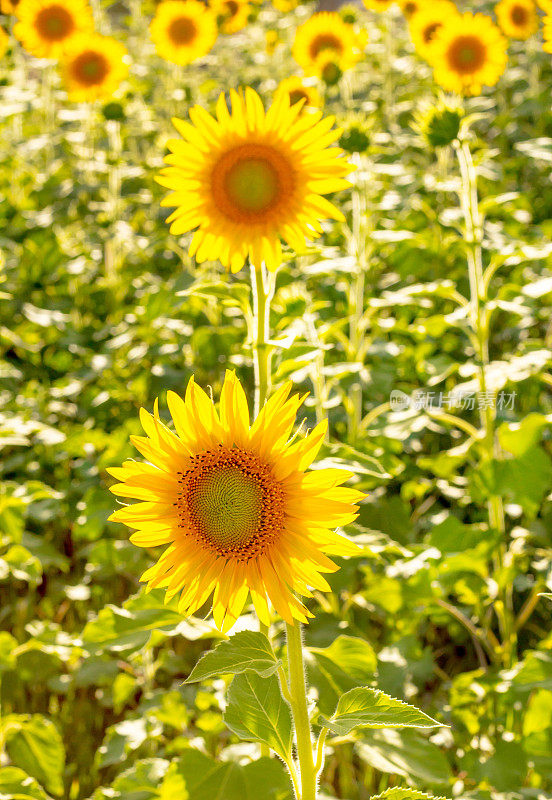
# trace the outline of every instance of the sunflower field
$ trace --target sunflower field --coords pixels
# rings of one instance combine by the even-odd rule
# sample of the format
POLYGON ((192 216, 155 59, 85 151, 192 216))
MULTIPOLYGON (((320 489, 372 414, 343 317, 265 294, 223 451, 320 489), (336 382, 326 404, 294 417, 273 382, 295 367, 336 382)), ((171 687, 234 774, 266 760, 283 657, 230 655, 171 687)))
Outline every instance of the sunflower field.
POLYGON ((0 0, 0 800, 552 800, 552 0, 368 0, 349 4, 271 0, 0 0))

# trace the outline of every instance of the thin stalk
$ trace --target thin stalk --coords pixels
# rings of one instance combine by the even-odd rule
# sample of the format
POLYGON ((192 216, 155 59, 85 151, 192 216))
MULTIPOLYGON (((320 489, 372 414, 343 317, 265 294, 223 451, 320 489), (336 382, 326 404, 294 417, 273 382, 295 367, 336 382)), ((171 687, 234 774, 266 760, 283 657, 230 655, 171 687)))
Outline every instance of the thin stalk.
MULTIPOLYGON (((478 362, 479 388, 486 401, 480 407, 480 420, 483 437, 481 443, 485 460, 491 461, 498 455, 495 431, 496 415, 495 402, 488 402, 489 392, 487 377, 489 362, 489 316, 486 309, 487 289, 484 278, 482 255, 482 220, 478 204, 477 174, 468 142, 464 141, 455 147, 461 174, 462 186, 460 197, 465 223, 468 252, 467 256, 470 288, 470 319, 478 362)), ((494 606, 501 632, 503 662, 505 667, 511 667, 517 647, 513 618, 513 608, 511 588, 504 585, 504 578, 500 576, 500 594, 494 606)), ((497 554, 496 565, 499 571, 503 570, 506 554, 506 534, 503 503, 501 496, 492 495, 488 502, 489 526, 500 533, 501 539, 497 554)))
POLYGON ((317 772, 313 752, 313 743, 308 708, 301 632, 300 623, 296 620, 294 625, 286 624, 288 652, 289 684, 292 712, 294 724, 297 754, 299 765, 301 788, 301 793, 297 800, 316 800, 317 790, 317 772))
POLYGON ((251 281, 253 297, 253 323, 252 340, 254 359, 255 385, 255 417, 260 412, 270 392, 271 384, 271 371, 270 367, 271 355, 269 340, 269 326, 270 304, 274 291, 274 283, 268 276, 264 267, 257 269, 251 265, 251 281))

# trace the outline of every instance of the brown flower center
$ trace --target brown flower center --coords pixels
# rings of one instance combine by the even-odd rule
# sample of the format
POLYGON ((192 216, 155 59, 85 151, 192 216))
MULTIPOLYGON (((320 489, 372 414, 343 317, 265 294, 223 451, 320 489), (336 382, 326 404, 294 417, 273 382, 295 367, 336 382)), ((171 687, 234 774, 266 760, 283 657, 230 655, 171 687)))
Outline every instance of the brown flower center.
POLYGON ((528 21, 528 10, 524 7, 520 5, 514 5, 511 10, 511 20, 515 26, 524 26, 528 21))
POLYGON ((332 50, 342 56, 343 50, 343 45, 340 39, 336 36, 330 33, 324 33, 326 34, 321 34, 315 37, 310 44, 309 51, 310 56, 313 60, 316 59, 319 54, 325 50, 332 50))
POLYGON ((195 22, 188 17, 180 17, 172 20, 168 28, 168 36, 176 46, 180 46, 188 44, 193 41, 197 34, 197 28, 195 22))
POLYGON ((302 100, 305 100, 307 105, 309 101, 309 97, 307 93, 303 90, 299 89, 294 90, 289 92, 289 101, 291 106, 302 100))
POLYGON ((88 86, 100 85, 105 79, 109 72, 109 64, 107 58, 102 54, 92 50, 81 53, 74 61, 71 66, 72 75, 81 85, 88 86))
POLYGON ((191 457, 188 469, 179 475, 181 489, 176 503, 181 530, 187 536, 192 535, 202 544, 219 555, 245 561, 264 553, 282 530, 284 521, 284 493, 279 483, 275 480, 269 467, 252 454, 237 447, 229 449, 220 445, 216 450, 204 452, 191 457))
POLYGON ((450 67, 458 73, 468 75, 476 72, 485 64, 486 48, 480 39, 474 35, 463 35, 456 38, 452 43, 448 51, 448 59, 450 67))
POLYGON ((37 30, 42 38, 52 42, 58 42, 63 40, 73 32, 75 28, 73 16, 63 7, 59 5, 52 5, 40 10, 35 19, 35 26, 37 30))
POLYGON ((222 214, 234 222, 249 224, 267 222, 271 212, 283 202, 290 200, 294 191, 295 179, 293 170, 287 159, 275 148, 262 144, 245 144, 234 148, 222 156, 213 169, 211 177, 212 194, 215 205, 222 214))
POLYGON ((425 27, 423 31, 423 39, 426 44, 430 43, 434 38, 436 33, 442 26, 442 22, 433 22, 425 27))

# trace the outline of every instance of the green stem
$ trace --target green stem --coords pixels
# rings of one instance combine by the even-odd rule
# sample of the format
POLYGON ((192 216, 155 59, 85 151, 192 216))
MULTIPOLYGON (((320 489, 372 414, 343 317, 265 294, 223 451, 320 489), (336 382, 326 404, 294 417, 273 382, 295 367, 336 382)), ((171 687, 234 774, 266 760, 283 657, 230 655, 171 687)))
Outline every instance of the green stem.
POLYGON ((269 276, 265 275, 266 271, 264 267, 257 269, 251 265, 251 281, 253 296, 253 329, 252 333, 254 358, 255 384, 255 418, 262 408, 270 392, 271 382, 271 372, 270 367, 271 353, 269 341, 269 326, 270 304, 274 291, 273 280, 269 282, 269 276))
POLYGON ((305 674, 300 623, 296 620, 294 625, 286 624, 287 636, 289 676, 289 688, 291 700, 291 706, 294 724, 297 754, 299 764, 301 783, 301 796, 296 800, 316 800, 317 790, 317 771, 313 753, 313 746, 310 722, 308 710, 305 674))
MULTIPOLYGON (((482 253, 482 220, 478 203, 477 174, 468 142, 464 141, 455 147, 460 169, 462 182, 461 203, 465 222, 468 251, 468 263, 470 290, 470 319, 478 358, 480 392, 486 397, 480 409, 483 454, 486 461, 491 461, 498 456, 495 432, 496 422, 496 403, 487 401, 489 394, 487 375, 489 363, 489 316, 486 309, 487 287, 484 279, 482 253)), ((500 589, 499 597, 494 605, 501 632, 503 665, 511 668, 517 647, 513 616, 513 601, 511 587, 505 585, 504 575, 500 574, 498 582, 500 589)), ((500 533, 501 539, 497 554, 497 568, 502 574, 506 556, 506 530, 502 497, 493 494, 488 501, 489 526, 500 533)), ((494 401, 497 395, 493 392, 494 401)))

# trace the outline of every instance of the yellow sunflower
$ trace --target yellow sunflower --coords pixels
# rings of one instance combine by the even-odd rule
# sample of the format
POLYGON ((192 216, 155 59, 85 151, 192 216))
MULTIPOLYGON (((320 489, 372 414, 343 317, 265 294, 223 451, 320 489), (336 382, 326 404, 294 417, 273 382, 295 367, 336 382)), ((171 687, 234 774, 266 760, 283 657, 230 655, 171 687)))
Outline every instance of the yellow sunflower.
POLYGON ((14 27, 14 33, 28 52, 38 57, 51 58, 58 58, 72 37, 81 32, 93 31, 94 25, 91 8, 85 0, 21 0, 17 8, 18 21, 14 27))
POLYGON ((504 71, 507 63, 507 42, 499 29, 490 18, 480 13, 474 14, 467 12, 445 22, 436 33, 432 57, 435 80, 445 89, 467 95, 480 94, 483 85, 491 86, 495 85, 504 71))
POLYGON ((17 7, 19 3, 19 0, 0 0, 0 13, 6 15, 16 14, 17 7))
POLYGON ((128 74, 128 66, 126 62, 128 55, 125 46, 112 37, 107 37, 97 34, 80 34, 72 39, 61 57, 60 68, 69 99, 76 102, 86 102, 110 97, 128 74))
POLYGON ((379 12, 387 10, 393 4, 395 0, 362 0, 363 4, 367 9, 379 12))
POLYGON ((320 53, 310 71, 328 86, 333 86, 337 84, 341 78, 345 68, 342 61, 337 54, 329 50, 325 50, 320 53))
POLYGON ((300 101, 304 101, 303 109, 321 108, 322 103, 320 95, 315 86, 307 84, 303 78, 296 76, 292 76, 281 81, 275 93, 275 99, 282 93, 286 95, 291 106, 300 101))
POLYGON ((419 11, 411 18, 409 26, 412 40, 419 55, 431 63, 434 52, 437 34, 440 29, 451 17, 456 18, 460 16, 454 3, 447 0, 435 0, 419 11))
POLYGON ((543 21, 544 26, 543 29, 543 35, 544 41, 543 46, 543 50, 549 53, 552 53, 552 7, 550 13, 546 14, 543 21))
POLYGON ((501 0, 495 7, 495 13, 500 27, 506 36, 517 39, 526 40, 537 31, 539 26, 539 18, 537 9, 534 0, 501 0))
POLYGON ((293 46, 293 56, 297 62, 307 74, 314 74, 313 68, 319 55, 325 51, 330 51, 338 56, 343 69, 351 67, 359 61, 366 43, 367 36, 365 32, 357 33, 352 25, 344 21, 337 12, 320 12, 313 15, 297 29, 293 46))
POLYGON ((299 4, 299 0, 272 0, 272 3, 275 8, 283 13, 288 13, 296 8, 299 4))
POLYGON ((433 3, 428 3, 427 0, 398 0, 398 4, 403 14, 407 20, 410 20, 415 14, 424 9, 433 5, 433 3))
POLYGON ((150 25, 150 34, 156 48, 156 52, 163 58, 173 63, 184 65, 189 64, 207 54, 213 46, 216 40, 218 31, 216 17, 213 11, 205 6, 200 0, 164 0, 158 6, 153 20, 150 25))
POLYGON ((3 28, 0 27, 0 58, 7 52, 9 45, 9 37, 3 28))
POLYGON ((246 26, 251 11, 249 3, 244 0, 210 0, 210 5, 217 18, 221 32, 225 34, 230 34, 238 31, 242 29, 246 26))
POLYGON ((341 486, 352 474, 336 468, 305 472, 316 456, 324 438, 326 423, 318 424, 308 436, 291 443, 289 439, 297 411, 304 398, 290 397, 291 383, 287 383, 270 398, 251 427, 245 391, 233 373, 227 371, 218 414, 211 398, 190 379, 184 400, 171 391, 167 399, 176 434, 160 421, 156 405, 153 417, 142 408, 141 419, 146 435, 130 437, 147 462, 128 461, 109 471, 120 482, 110 489, 115 495, 140 501, 117 510, 110 518, 135 529, 130 541, 141 547, 168 546, 155 565, 141 576, 148 589, 164 587, 167 601, 179 594, 179 612, 190 616, 212 596, 213 619, 220 630, 227 631, 240 616, 249 594, 261 622, 270 624, 268 600, 287 623, 313 616, 295 595, 312 596, 309 587, 328 592, 331 588, 321 573, 336 571, 337 566, 325 553, 342 556, 358 554, 358 547, 331 529, 353 522, 362 493, 341 486))
POLYGON ((322 231, 320 221, 328 217, 343 221, 343 215, 323 195, 349 186, 344 177, 355 168, 340 158, 342 150, 327 147, 339 137, 339 130, 331 130, 335 117, 322 119, 322 112, 300 115, 301 105, 290 106, 288 97, 282 92, 266 113, 258 94, 248 86, 244 97, 231 90, 231 114, 222 93, 216 105, 216 119, 198 105, 189 110, 192 124, 175 119, 174 123, 184 140, 172 140, 167 144, 172 153, 164 159, 170 166, 164 169, 158 182, 173 191, 161 204, 177 208, 168 219, 173 233, 179 235, 198 227, 191 243, 190 252, 198 261, 217 260, 234 272, 240 271, 248 256, 257 269, 264 261, 269 270, 276 270, 282 261, 281 237, 297 251, 303 248, 306 237, 317 237, 322 231))

